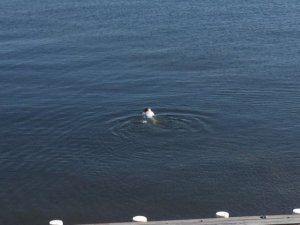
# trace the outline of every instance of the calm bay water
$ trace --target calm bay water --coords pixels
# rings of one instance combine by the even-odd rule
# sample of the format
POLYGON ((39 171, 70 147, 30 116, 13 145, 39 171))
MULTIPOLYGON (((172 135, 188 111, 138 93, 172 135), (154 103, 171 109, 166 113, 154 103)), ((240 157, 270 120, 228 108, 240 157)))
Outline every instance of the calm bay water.
POLYGON ((293 208, 300 207, 300 39, 300 3, 296 1, 213 1, 105 0, 70 1, 2 0, 0 4, 0 187, 0 224, 47 224, 50 219, 61 218, 66 224, 129 221, 134 215, 141 214, 153 220, 213 217, 217 210, 227 210, 234 216, 290 213, 293 208), (157 114, 157 123, 141 123, 141 111, 149 105, 157 114))

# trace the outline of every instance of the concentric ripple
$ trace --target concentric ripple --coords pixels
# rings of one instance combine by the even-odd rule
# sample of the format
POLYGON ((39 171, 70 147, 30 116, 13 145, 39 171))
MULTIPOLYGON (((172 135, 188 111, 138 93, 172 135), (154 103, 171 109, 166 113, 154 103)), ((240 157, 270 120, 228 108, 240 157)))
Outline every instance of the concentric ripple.
POLYGON ((156 114, 155 119, 144 120, 139 113, 116 114, 114 118, 107 121, 108 126, 110 131, 113 135, 125 138, 134 138, 142 136, 150 133, 158 135, 161 133, 170 132, 175 132, 194 133, 192 132, 206 133, 211 131, 214 123, 214 115, 210 113, 198 111, 186 110, 175 110, 155 109, 156 114))

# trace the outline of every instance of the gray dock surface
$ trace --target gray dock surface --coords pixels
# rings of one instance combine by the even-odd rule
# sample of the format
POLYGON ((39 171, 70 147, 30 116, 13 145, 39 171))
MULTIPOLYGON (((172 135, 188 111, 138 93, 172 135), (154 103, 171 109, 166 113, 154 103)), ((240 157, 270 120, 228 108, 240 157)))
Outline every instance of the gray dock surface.
POLYGON ((180 220, 158 221, 150 221, 146 223, 138 222, 134 222, 112 223, 107 223, 87 224, 77 224, 80 225, 147 225, 203 225, 241 225, 239 224, 246 225, 288 225, 295 224, 300 225, 300 215, 296 215, 285 215, 255 216, 241 217, 219 218, 198 219, 180 220))

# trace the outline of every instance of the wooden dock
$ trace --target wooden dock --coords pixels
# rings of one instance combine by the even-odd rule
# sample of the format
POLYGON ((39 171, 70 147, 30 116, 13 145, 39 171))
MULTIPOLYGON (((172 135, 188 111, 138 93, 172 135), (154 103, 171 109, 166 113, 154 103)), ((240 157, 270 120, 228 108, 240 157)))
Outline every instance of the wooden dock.
POLYGON ((219 218, 198 219, 180 220, 158 221, 150 221, 146 223, 142 222, 133 222, 113 223, 109 223, 87 224, 77 224, 80 225, 147 225, 203 225, 300 225, 300 215, 296 215, 277 215, 257 216, 241 217, 219 218))

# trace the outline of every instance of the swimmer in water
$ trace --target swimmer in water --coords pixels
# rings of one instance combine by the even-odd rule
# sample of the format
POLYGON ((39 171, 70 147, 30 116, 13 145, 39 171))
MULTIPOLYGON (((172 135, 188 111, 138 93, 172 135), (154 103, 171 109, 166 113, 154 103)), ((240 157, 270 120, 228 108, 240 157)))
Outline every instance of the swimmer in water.
POLYGON ((152 119, 155 115, 153 111, 152 112, 151 108, 145 108, 142 114, 145 119, 152 119))
POLYGON ((157 120, 154 118, 155 116, 154 112, 150 109, 152 108, 145 108, 142 114, 143 118, 142 124, 143 123, 151 122, 153 124, 157 124, 157 120))

